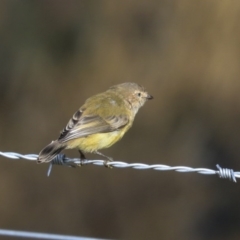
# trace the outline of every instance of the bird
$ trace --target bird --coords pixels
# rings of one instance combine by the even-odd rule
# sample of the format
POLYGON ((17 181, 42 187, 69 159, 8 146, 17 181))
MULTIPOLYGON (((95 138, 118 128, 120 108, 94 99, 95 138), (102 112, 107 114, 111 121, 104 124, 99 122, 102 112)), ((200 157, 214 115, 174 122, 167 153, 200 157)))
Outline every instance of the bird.
POLYGON ((153 96, 148 93, 141 85, 131 82, 126 82, 111 87, 106 91, 93 96, 87 99, 83 105, 75 112, 67 124, 65 128, 61 131, 58 139, 53 141, 41 150, 37 159, 37 163, 44 163, 51 162, 59 153, 65 149, 78 149, 80 156, 80 160, 82 161, 86 160, 85 153, 94 153, 102 156, 106 158, 105 162, 105 166, 114 159, 99 152, 99 150, 111 147, 114 144, 120 140, 131 127, 134 121, 134 119, 139 109, 144 105, 147 100, 153 99, 153 96))

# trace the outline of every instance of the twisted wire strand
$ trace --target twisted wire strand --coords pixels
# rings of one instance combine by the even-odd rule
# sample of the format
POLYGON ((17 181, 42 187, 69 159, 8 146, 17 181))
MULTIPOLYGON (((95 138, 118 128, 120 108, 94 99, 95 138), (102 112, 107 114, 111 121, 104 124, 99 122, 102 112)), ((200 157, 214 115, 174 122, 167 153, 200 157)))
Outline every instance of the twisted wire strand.
POLYGON ((54 234, 46 233, 32 232, 24 231, 10 230, 4 229, 0 229, 0 236, 16 237, 27 238, 35 239, 60 240, 67 240, 65 239, 72 240, 105 240, 103 239, 96 238, 82 237, 65 235, 54 234))
MULTIPOLYGON (((236 178, 240 178, 240 172, 235 172, 231 169, 226 168, 222 168, 217 164, 217 170, 215 170, 204 168, 195 168, 184 166, 171 166, 160 164, 155 164, 151 165, 140 163, 129 163, 118 161, 114 161, 107 164, 111 167, 120 168, 131 168, 140 170, 144 170, 149 169, 161 171, 174 171, 184 173, 189 172, 193 172, 201 174, 210 175, 217 175, 221 178, 230 180, 234 182, 238 182, 236 178)), ((75 167, 89 164, 93 164, 99 166, 104 166, 105 160, 85 160, 87 159, 82 160, 78 158, 68 158, 63 154, 59 154, 55 159, 51 161, 49 167, 47 175, 49 176, 51 172, 53 165, 61 165, 71 167, 75 167)), ((23 155, 18 153, 12 152, 0 152, 0 156, 12 159, 23 159, 27 160, 34 161, 39 157, 35 154, 29 154, 23 155)))

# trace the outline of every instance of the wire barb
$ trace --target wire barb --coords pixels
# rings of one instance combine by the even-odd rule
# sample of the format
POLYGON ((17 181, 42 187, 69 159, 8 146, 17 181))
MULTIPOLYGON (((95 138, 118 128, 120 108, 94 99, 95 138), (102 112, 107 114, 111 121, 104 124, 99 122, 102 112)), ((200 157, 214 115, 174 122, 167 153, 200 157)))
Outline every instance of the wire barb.
POLYGON ((230 181, 237 182, 234 172, 232 169, 223 168, 222 169, 218 163, 216 166, 218 168, 218 172, 217 170, 216 172, 220 178, 226 178, 227 180, 227 177, 230 181))
MULTIPOLYGON (((108 166, 119 168, 131 168, 140 170, 144 170, 149 169, 161 171, 175 171, 183 173, 184 172, 195 172, 200 174, 211 175, 217 175, 221 178, 225 179, 229 179, 230 181, 237 182, 236 178, 240 178, 240 172, 235 172, 231 169, 226 168, 222 168, 218 165, 216 165, 218 170, 214 170, 205 168, 193 168, 185 166, 174 166, 172 167, 167 165, 159 164, 150 165, 141 163, 129 163, 118 161, 108 162, 108 166)), ((52 170, 53 165, 61 165, 71 167, 75 167, 90 164, 92 164, 100 166, 104 166, 105 160, 90 160, 75 158, 68 158, 63 154, 59 154, 50 163, 47 174, 49 176, 52 170)), ((27 160, 36 161, 39 155, 33 154, 29 154, 23 155, 18 153, 10 152, 0 152, 0 156, 12 159, 23 159, 27 160)))

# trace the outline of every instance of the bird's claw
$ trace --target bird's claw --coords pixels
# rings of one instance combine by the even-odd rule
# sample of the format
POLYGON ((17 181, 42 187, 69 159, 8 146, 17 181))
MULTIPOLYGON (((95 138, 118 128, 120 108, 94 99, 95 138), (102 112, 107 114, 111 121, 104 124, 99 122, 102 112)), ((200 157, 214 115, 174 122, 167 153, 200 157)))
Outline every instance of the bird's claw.
POLYGON ((108 168, 112 169, 114 167, 108 164, 114 160, 112 159, 107 159, 109 160, 105 160, 104 163, 103 163, 106 168, 108 168))

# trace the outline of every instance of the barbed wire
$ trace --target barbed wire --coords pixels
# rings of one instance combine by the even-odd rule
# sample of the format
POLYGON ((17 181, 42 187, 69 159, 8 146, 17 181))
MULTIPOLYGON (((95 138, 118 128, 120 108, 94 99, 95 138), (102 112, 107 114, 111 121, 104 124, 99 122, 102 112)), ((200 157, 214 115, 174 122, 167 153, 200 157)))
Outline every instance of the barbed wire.
MULTIPOLYGON (((110 167, 123 168, 131 168, 140 170, 149 169, 161 171, 174 171, 184 173, 189 172, 193 172, 201 174, 210 175, 217 175, 221 178, 228 179, 234 182, 237 182, 236 178, 240 178, 240 172, 235 172, 231 169, 226 168, 222 168, 217 164, 217 170, 215 170, 204 168, 195 168, 184 166, 174 166, 172 167, 167 165, 159 164, 155 164, 151 165, 140 163, 129 163, 118 161, 113 161, 106 164, 110 167)), ((87 159, 82 160, 78 158, 68 158, 63 154, 59 154, 55 159, 50 162, 49 168, 47 174, 49 176, 52 170, 53 165, 61 165, 71 167, 76 167, 89 164, 93 164, 99 166, 106 166, 105 161, 103 160, 85 160, 87 159)), ((33 154, 29 154, 23 155, 18 153, 12 152, 0 152, 0 156, 12 159, 23 159, 32 161, 36 161, 39 155, 33 154)))

